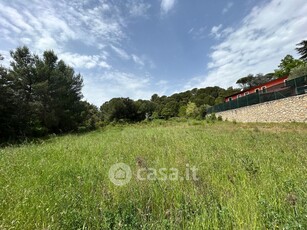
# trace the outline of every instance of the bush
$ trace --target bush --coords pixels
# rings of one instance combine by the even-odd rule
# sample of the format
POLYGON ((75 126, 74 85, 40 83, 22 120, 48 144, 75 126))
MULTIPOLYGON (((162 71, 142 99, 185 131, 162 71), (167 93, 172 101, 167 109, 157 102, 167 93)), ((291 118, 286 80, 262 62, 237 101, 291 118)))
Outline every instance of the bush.
POLYGON ((307 63, 306 62, 305 64, 298 66, 292 69, 291 70, 289 75, 288 80, 290 80, 303 76, 307 75, 307 63))
POLYGON ((213 113, 206 116, 206 122, 208 123, 212 123, 210 122, 214 123, 217 119, 216 115, 217 114, 213 113))

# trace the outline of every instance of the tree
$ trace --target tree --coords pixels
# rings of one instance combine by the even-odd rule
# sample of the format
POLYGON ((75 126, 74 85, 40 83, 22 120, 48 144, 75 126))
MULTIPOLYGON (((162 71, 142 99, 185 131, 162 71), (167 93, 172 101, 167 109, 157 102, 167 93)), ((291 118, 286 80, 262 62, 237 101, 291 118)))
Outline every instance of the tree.
MULTIPOLYGON (((16 103, 17 103, 17 101, 15 97, 13 85, 13 80, 9 74, 8 73, 8 69, 0 65, 0 120, 0 139, 11 136, 15 136, 16 127, 15 129, 15 127, 18 123, 18 117, 16 113, 16 111, 18 107, 16 103)), ((3 58, 0 53, 0 60, 3 60, 3 58)))
POLYGON ((86 101, 82 101, 81 104, 83 108, 82 107, 81 117, 82 123, 80 127, 77 127, 83 131, 92 130, 96 129, 100 120, 100 114, 98 109, 95 105, 91 104, 86 101))
POLYGON ((109 122, 122 120, 131 122, 136 121, 137 113, 137 109, 135 105, 134 101, 128 98, 114 98, 109 101, 104 103, 100 108, 100 110, 102 114, 103 120, 109 122))
POLYGON ((185 105, 183 105, 179 107, 178 114, 179 117, 186 117, 186 112, 187 106, 185 105))
POLYGON ((214 104, 216 105, 224 102, 224 97, 219 96, 219 97, 215 99, 214 104))
POLYGON ((190 101, 187 105, 186 112, 187 117, 196 118, 198 114, 198 109, 195 103, 191 102, 190 101))
POLYGON ((300 59, 306 62, 307 62, 307 40, 304 40, 296 45, 299 46, 296 49, 301 56, 300 59))
POLYGON ((301 65, 292 69, 290 72, 288 79, 289 80, 291 80, 299 77, 306 76, 307 76, 307 64, 303 65, 301 65))
POLYGON ((245 77, 243 77, 237 80, 236 83, 237 84, 243 89, 250 88, 252 85, 252 81, 254 77, 252 74, 250 74, 245 77))
POLYGON ((151 97, 151 101, 154 102, 158 102, 159 98, 158 94, 153 94, 151 97))
POLYGON ((245 89, 257 86, 268 82, 274 79, 275 77, 276 76, 272 73, 269 73, 264 75, 260 73, 259 73, 254 76, 253 74, 249 74, 248 76, 241 78, 235 83, 240 85, 242 89, 245 89))
POLYGON ((264 84, 274 79, 275 79, 275 78, 274 74, 270 73, 269 73, 265 75, 264 75, 260 73, 256 75, 255 75, 252 80, 251 82, 251 86, 254 87, 259 85, 264 84))
POLYGON ((44 127, 46 127, 51 132, 65 132, 77 129, 79 125, 83 123, 81 113, 85 107, 82 106, 81 100, 83 96, 81 92, 83 84, 82 76, 79 74, 75 74, 74 70, 66 64, 63 60, 58 61, 58 58, 53 51, 45 51, 43 55, 43 60, 38 60, 36 64, 38 79, 37 83, 34 86, 36 97, 41 106, 40 115, 44 127))
POLYGON ((0 91, 1 95, 0 102, 0 136, 7 138, 41 136, 48 133, 56 133, 77 130, 79 126, 84 124, 85 120, 89 117, 81 114, 87 110, 92 110, 93 108, 89 106, 85 106, 81 100, 82 96, 81 90, 82 86, 82 76, 75 73, 73 69, 57 58, 53 51, 45 51, 42 59, 36 55, 32 54, 28 48, 24 46, 10 52, 12 58, 10 70, 0 66, 0 91))
POLYGON ((17 101, 16 105, 15 114, 18 118, 15 122, 14 128, 16 132, 16 135, 23 136, 31 136, 35 135, 41 131, 42 127, 39 120, 39 105, 35 98, 35 91, 33 87, 37 82, 36 61, 38 60, 38 56, 30 53, 29 49, 25 46, 17 48, 15 51, 10 51, 10 54, 13 60, 10 62, 11 68, 8 73, 12 81, 12 88, 14 91, 14 100, 17 101))
POLYGON ((210 105, 204 104, 205 105, 201 105, 198 109, 198 114, 197 118, 199 119, 203 119, 205 118, 207 113, 207 109, 210 108, 210 105))
POLYGON ((70 130, 74 130, 78 128, 78 125, 82 122, 80 118, 80 113, 82 112, 82 108, 80 102, 83 96, 81 91, 83 84, 83 80, 81 74, 75 74, 73 69, 65 64, 61 59, 56 65, 55 71, 51 76, 51 82, 52 82, 49 86, 49 91, 52 99, 53 109, 54 110, 58 120, 59 121, 57 129, 66 132, 70 130))
POLYGON ((135 102, 136 110, 136 116, 135 120, 137 121, 141 121, 147 118, 145 117, 147 116, 151 116, 155 110, 156 104, 151 101, 145 100, 139 100, 135 102))
POLYGON ((276 69, 274 75, 279 78, 283 77, 288 76, 291 70, 292 69, 303 64, 304 64, 304 62, 298 59, 292 58, 294 57, 290 55, 286 55, 281 61, 281 62, 278 67, 280 68, 278 69, 276 69))
POLYGON ((176 117, 178 115, 179 105, 176 101, 172 100, 171 100, 167 102, 164 106, 161 112, 161 117, 162 115, 165 119, 169 119, 171 117, 176 117))

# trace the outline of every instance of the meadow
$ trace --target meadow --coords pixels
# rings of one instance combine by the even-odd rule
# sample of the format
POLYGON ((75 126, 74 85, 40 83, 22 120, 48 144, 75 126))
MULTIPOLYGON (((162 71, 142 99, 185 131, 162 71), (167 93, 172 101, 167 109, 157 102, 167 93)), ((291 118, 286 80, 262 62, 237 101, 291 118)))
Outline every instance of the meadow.
POLYGON ((245 124, 230 122, 181 121, 176 119, 169 121, 155 121, 137 124, 110 125, 99 130, 88 133, 57 136, 17 145, 0 148, 0 229, 307 229, 307 124, 292 123, 278 124, 245 124), (197 168, 197 180, 137 180, 136 175, 137 168, 175 168, 184 173, 187 164, 197 168), (117 162, 123 162, 130 166, 133 173, 131 181, 123 186, 116 186, 109 179, 108 175, 110 167, 117 162))

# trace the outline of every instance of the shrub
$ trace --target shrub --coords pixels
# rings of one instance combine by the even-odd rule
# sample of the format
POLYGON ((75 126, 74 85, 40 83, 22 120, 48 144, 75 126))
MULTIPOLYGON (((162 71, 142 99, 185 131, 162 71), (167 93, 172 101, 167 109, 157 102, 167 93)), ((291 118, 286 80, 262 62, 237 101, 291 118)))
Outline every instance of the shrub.
POLYGON ((298 66, 292 69, 291 70, 289 75, 288 80, 290 80, 303 76, 307 75, 307 63, 306 62, 305 64, 298 66))
POLYGON ((192 118, 196 118, 198 114, 198 109, 196 104, 192 102, 189 102, 186 107, 186 116, 192 118))
POLYGON ((208 115, 207 114, 206 119, 207 123, 212 123, 210 122, 214 123, 217 119, 216 115, 214 114, 216 113, 213 113, 208 115))

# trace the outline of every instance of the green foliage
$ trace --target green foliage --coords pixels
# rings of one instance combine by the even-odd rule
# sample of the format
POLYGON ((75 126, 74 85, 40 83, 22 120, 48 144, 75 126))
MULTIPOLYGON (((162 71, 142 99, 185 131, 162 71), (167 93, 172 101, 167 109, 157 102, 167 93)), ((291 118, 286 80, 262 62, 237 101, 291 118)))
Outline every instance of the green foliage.
POLYGON ((199 112, 197 107, 195 103, 191 102, 190 101, 187 105, 186 109, 186 113, 187 117, 194 118, 196 118, 198 114, 198 112, 199 112))
POLYGON ((206 104, 201 105, 198 109, 198 114, 196 118, 199 119, 204 119, 206 117, 207 111, 207 110, 210 106, 206 104))
POLYGON ((289 75, 288 80, 291 80, 299 77, 306 76, 307 74, 307 63, 306 63, 304 64, 303 64, 292 69, 291 70, 289 75))
MULTIPOLYGON (((45 51, 41 59, 36 55, 32 54, 28 48, 24 46, 10 52, 12 57, 11 68, 7 69, 1 66, 0 71, 1 76, 0 83, 1 94, 0 107, 1 122, 0 129, 0 137, 3 139, 11 139, 23 137, 42 136, 51 133, 59 133, 77 130, 79 126, 83 126, 88 116, 82 115, 88 107, 84 105, 81 101, 82 96, 81 92, 82 84, 82 78, 80 74, 75 74, 73 69, 57 58, 53 51, 45 51)), ((95 127, 94 121, 92 121, 87 126, 95 127)))
POLYGON ((294 57, 290 55, 286 55, 285 58, 282 59, 280 65, 278 67, 280 68, 275 70, 275 76, 279 78, 282 77, 288 76, 290 73, 291 69, 292 69, 301 65, 305 63, 304 62, 298 59, 292 58, 294 57))
POLYGON ((17 105, 17 101, 13 99, 15 94, 14 91, 12 81, 13 81, 12 77, 8 74, 8 70, 0 65, 0 90, 1 94, 0 99, 0 137, 11 136, 15 134, 15 133, 14 125, 17 125, 17 121, 18 119, 16 111, 17 105))
POLYGON ((156 94, 152 95, 151 100, 140 100, 134 101, 129 99, 129 103, 125 103, 123 98, 114 98, 109 101, 104 103, 100 108, 103 121, 107 122, 118 121, 119 119, 123 119, 129 122, 136 122, 144 120, 146 117, 146 113, 150 118, 157 119, 168 119, 174 117, 185 117, 187 116, 199 119, 203 119, 206 114, 206 109, 210 106, 221 103, 227 95, 240 91, 231 87, 226 90, 216 86, 217 87, 210 87, 190 90, 183 92, 174 94, 170 96, 159 96, 156 94), (193 107, 191 113, 187 114, 187 108, 189 103, 193 103, 193 107))
POLYGON ((118 121, 120 120, 133 121, 136 119, 137 113, 137 108, 133 100, 132 100, 128 98, 114 98, 109 101, 104 103, 100 108, 100 110, 102 114, 103 119, 108 122, 118 121))
POLYGON ((177 116, 179 107, 177 102, 173 100, 172 100, 168 102, 164 105, 164 106, 161 112, 161 116, 165 118, 166 119, 170 119, 168 118, 177 116))
POLYGON ((301 56, 300 59, 306 62, 307 62, 307 40, 304 40, 298 44, 297 45, 296 49, 301 56))
POLYGON ((187 106, 185 105, 181 106, 180 106, 178 113, 178 116, 181 117, 186 117, 187 114, 186 113, 187 106))
POLYGON ((251 74, 247 75, 249 76, 243 77, 241 78, 236 81, 236 84, 240 85, 240 87, 244 89, 247 88, 248 88, 252 86, 251 83, 252 79, 253 81, 254 76, 251 74))
MULTIPOLYGON (((84 131, 94 130, 99 127, 100 122, 101 118, 100 117, 100 113, 97 107, 85 101, 82 101, 81 104, 83 108, 82 107, 81 118, 82 122, 81 127, 84 131)), ((80 132, 80 127, 78 129, 80 132)))
POLYGON ((159 116, 158 113, 154 113, 156 106, 154 102, 146 100, 142 100, 134 101, 128 98, 114 98, 109 101, 105 102, 100 108, 101 113, 102 115, 102 119, 107 122, 117 122, 121 120, 129 122, 133 122, 142 121, 151 117, 157 118, 159 116))
POLYGON ((158 102, 159 101, 159 97, 158 94, 154 94, 153 96, 152 94, 151 101, 154 102, 158 102))
POLYGON ((225 98, 221 96, 220 96, 216 98, 215 99, 214 103, 215 105, 223 103, 225 100, 225 98))
POLYGON ((248 76, 241 78, 237 80, 236 84, 239 84, 242 89, 245 89, 260 85, 268 82, 274 79, 275 77, 273 73, 269 73, 264 75, 260 73, 254 76, 253 74, 249 74, 248 76))
POLYGON ((154 102, 146 100, 139 100, 135 102, 135 104, 137 112, 136 112, 137 114, 136 121, 141 121, 145 119, 149 119, 152 115, 153 111, 154 112, 156 105, 154 102))

